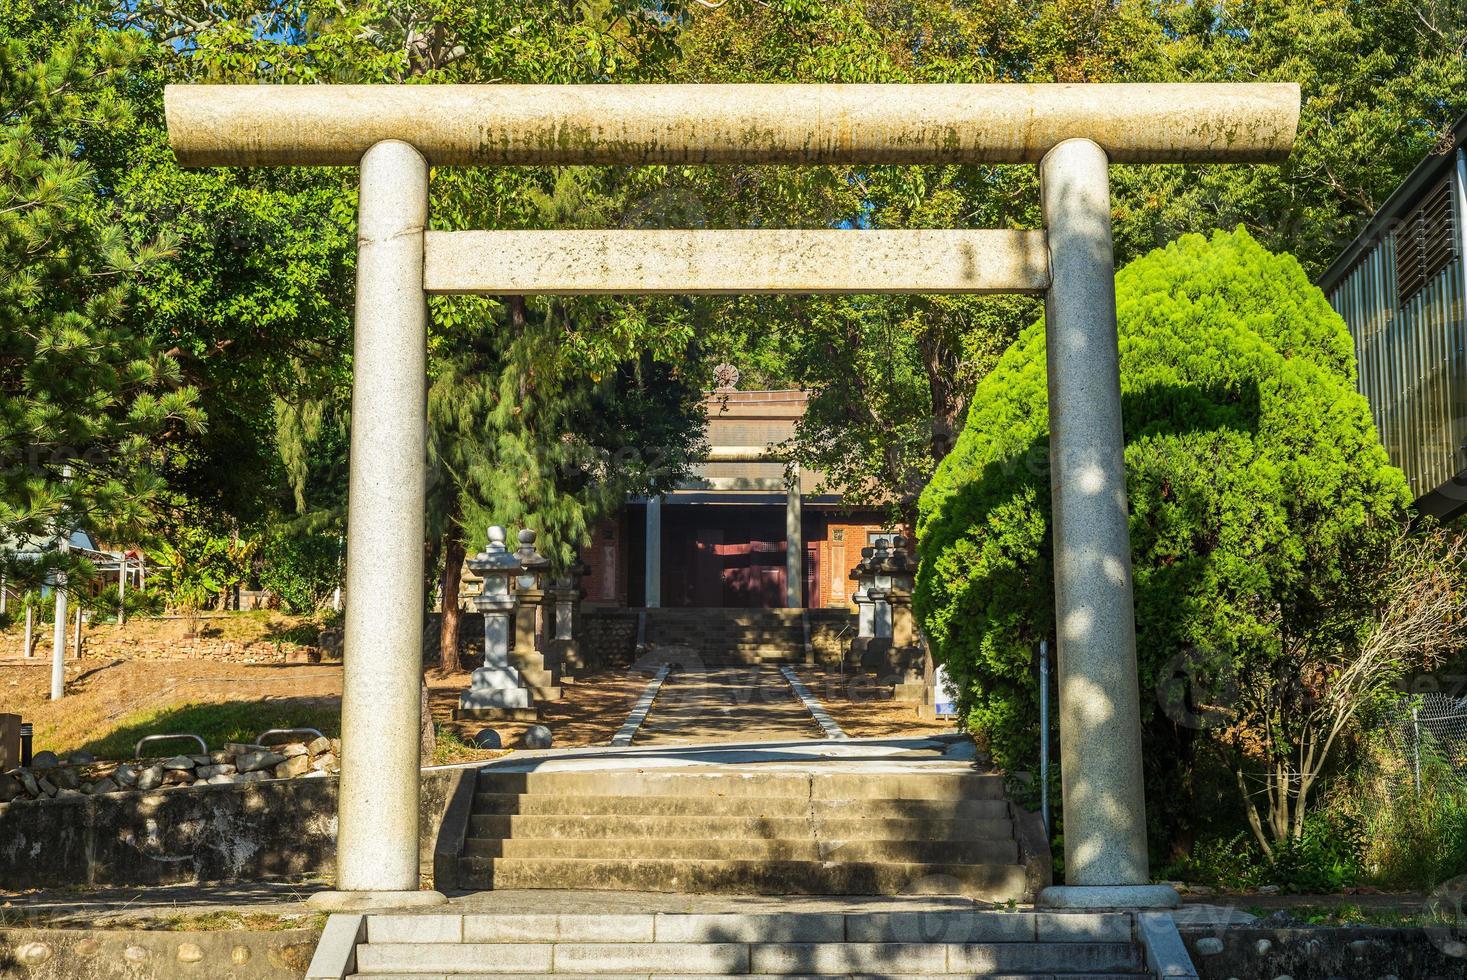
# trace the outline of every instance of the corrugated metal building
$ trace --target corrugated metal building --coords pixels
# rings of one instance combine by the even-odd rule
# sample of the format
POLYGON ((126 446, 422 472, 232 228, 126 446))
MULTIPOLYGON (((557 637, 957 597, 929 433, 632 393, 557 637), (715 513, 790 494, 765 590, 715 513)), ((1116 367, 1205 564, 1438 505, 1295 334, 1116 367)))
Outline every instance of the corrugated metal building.
POLYGON ((1405 472, 1422 511, 1446 518, 1467 509, 1467 246, 1467 116, 1462 117, 1432 155, 1425 159, 1390 197, 1360 234, 1321 277, 1318 284, 1351 329, 1359 365, 1358 389, 1368 398, 1379 433, 1393 463, 1405 472))

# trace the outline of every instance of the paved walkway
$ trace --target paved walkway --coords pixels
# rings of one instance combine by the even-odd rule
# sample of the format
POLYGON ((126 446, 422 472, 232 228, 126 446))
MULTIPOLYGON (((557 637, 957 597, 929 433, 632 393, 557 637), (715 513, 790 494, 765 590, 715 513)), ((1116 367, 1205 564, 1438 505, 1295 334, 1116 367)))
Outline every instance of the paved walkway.
POLYGON ((822 732, 776 666, 761 665, 685 669, 677 668, 668 676, 632 744, 643 745, 705 743, 724 741, 766 741, 821 738, 822 732))

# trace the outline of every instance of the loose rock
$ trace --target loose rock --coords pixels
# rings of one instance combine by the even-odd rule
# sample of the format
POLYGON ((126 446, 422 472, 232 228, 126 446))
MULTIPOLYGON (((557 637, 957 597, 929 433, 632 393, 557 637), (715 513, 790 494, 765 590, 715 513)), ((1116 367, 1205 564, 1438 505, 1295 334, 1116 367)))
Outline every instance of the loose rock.
POLYGON ((105 778, 92 785, 91 793, 96 794, 118 792, 122 790, 112 778, 105 778))
POLYGON ((161 764, 165 770, 192 770, 196 765, 195 761, 190 757, 181 755, 166 759, 161 764))
POLYGON ((228 785, 238 783, 239 777, 233 774, 217 774, 207 778, 207 783, 211 785, 228 785))
POLYGON ((337 764, 336 758, 334 754, 327 752, 314 759, 309 766, 314 771, 323 772, 329 772, 334 770, 337 764))
POLYGON ((323 736, 319 736, 307 744, 308 753, 313 756, 317 756, 331 751, 332 747, 331 740, 323 736))
POLYGON ((22 794, 26 790, 20 779, 8 774, 0 774, 0 803, 9 802, 22 794))
POLYGON ((238 772, 245 773, 274 767, 283 762, 285 757, 274 752, 266 750, 247 752, 238 756, 235 763, 238 772))
POLYGON ((81 777, 75 769, 67 768, 57 768, 51 772, 49 778, 61 789, 68 789, 75 790, 80 788, 81 782, 81 777))
POLYGON ((523 739, 524 747, 535 749, 543 749, 552 747, 553 735, 548 727, 541 725, 533 725, 526 730, 523 739))
POLYGON ((37 770, 43 770, 53 768, 57 766, 59 762, 58 758, 55 753, 48 751, 41 751, 33 755, 30 768, 37 770))
POLYGON ((164 785, 172 786, 177 785, 187 785, 192 784, 195 780, 195 776, 191 770, 168 770, 164 772, 162 781, 164 785))
POLYGON ((302 743, 289 743, 279 749, 280 754, 287 758, 291 758, 299 756, 304 756, 308 754, 308 750, 306 745, 302 743))
POLYGON ((303 753, 289 758, 275 766, 273 771, 275 778, 288 779, 302 774, 307 771, 309 763, 307 756, 303 753))
POLYGON ((138 782, 138 768, 128 764, 122 764, 115 769, 111 777, 119 786, 127 788, 136 786, 138 782))
POLYGON ((1224 944, 1220 938, 1208 936, 1197 940, 1195 944, 1195 949, 1199 956, 1212 956, 1221 954, 1224 950, 1224 944))
POLYGON ((75 765, 88 765, 93 764, 96 760, 95 756, 91 753, 84 750, 79 750, 70 754, 69 759, 70 764, 75 765))
POLYGON ((492 729, 486 728, 476 733, 473 737, 474 746, 481 749, 502 749, 502 739, 498 732, 492 729))
POLYGON ((136 788, 141 791, 153 790, 162 785, 164 770, 161 765, 154 765, 139 773, 137 777, 136 788))

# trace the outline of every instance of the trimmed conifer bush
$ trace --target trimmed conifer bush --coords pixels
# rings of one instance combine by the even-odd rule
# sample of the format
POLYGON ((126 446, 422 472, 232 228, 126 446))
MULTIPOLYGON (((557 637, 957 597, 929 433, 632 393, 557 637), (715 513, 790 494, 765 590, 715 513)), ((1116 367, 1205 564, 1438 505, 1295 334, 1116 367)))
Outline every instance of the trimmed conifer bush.
MULTIPOLYGON (((1404 476, 1389 464, 1364 398, 1356 392, 1353 348, 1346 326, 1291 256, 1271 254, 1242 230, 1187 236, 1132 263, 1117 274, 1118 321, 1143 720, 1147 746, 1148 806, 1155 828, 1168 800, 1185 798, 1195 726, 1158 706, 1157 674, 1173 669, 1178 656, 1236 659, 1289 642, 1290 631, 1342 626, 1317 622, 1318 597, 1352 587, 1350 571, 1379 553, 1400 529, 1410 498, 1404 476)), ((1037 751, 1037 687, 1034 666, 1039 641, 1053 638, 1045 336, 1042 320, 1029 326, 978 387, 964 432, 921 497, 918 536, 922 561, 914 600, 925 631, 960 691, 960 708, 974 733, 987 740, 997 762, 1013 769, 1033 769, 1037 751)), ((1193 822, 1174 812, 1165 823, 1193 822)))

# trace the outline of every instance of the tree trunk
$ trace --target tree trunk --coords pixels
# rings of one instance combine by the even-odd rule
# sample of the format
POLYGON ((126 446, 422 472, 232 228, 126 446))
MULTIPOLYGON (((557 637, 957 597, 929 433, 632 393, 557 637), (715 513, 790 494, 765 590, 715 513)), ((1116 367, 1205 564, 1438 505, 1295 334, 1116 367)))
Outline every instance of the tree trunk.
POLYGON ((444 547, 444 565, 442 575, 442 608, 440 630, 440 655, 439 668, 446 673, 457 672, 460 668, 459 631, 461 615, 458 601, 465 550, 462 530, 457 519, 457 506, 446 524, 444 547))
POLYGON ((420 679, 420 758, 423 765, 433 765, 436 749, 436 732, 431 714, 429 694, 426 680, 420 679))

